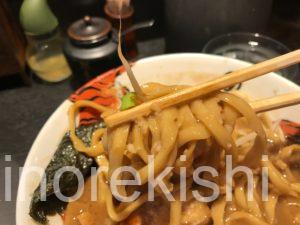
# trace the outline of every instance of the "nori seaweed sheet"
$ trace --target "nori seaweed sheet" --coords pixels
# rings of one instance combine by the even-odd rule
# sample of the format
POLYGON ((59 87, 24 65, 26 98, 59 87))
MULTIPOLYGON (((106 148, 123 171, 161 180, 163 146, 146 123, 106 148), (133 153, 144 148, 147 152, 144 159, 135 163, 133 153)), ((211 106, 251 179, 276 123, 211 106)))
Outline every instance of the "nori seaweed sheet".
MULTIPOLYGON (((32 197, 29 215, 36 221, 42 224, 48 224, 47 215, 51 215, 57 213, 61 213, 65 208, 68 202, 63 202, 59 200, 56 196, 54 192, 53 184, 55 173, 60 169, 66 166, 76 167, 82 174, 86 178, 90 176, 91 168, 92 166, 96 166, 93 158, 89 157, 84 154, 79 152, 74 148, 68 133, 66 133, 63 138, 57 150, 52 159, 48 165, 45 171, 44 177, 41 179, 46 179, 46 201, 41 201, 41 186, 39 185, 34 192, 32 197)), ((77 190, 78 185, 78 181, 76 175, 72 172, 65 172, 60 178, 59 184, 61 193, 66 196, 70 196, 74 195, 77 190)), ((77 136, 87 145, 91 144, 90 143, 92 134, 95 129, 99 128, 104 127, 104 123, 98 123, 93 125, 87 126, 83 126, 79 127, 76 131, 77 136)))

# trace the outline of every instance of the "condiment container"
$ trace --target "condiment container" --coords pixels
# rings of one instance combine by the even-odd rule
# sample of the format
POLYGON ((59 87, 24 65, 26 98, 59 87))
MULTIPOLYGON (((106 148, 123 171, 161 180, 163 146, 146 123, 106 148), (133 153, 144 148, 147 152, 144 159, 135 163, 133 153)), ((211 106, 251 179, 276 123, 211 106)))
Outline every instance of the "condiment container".
POLYGON ((24 0, 20 12, 20 20, 25 32, 28 42, 26 53, 26 60, 31 70, 41 79, 48 82, 58 82, 67 78, 71 75, 71 71, 65 58, 62 49, 62 39, 58 30, 58 21, 47 4, 46 0, 24 0))
POLYGON ((64 52, 66 57, 73 72, 73 84, 75 87, 79 86, 87 81, 103 72, 120 64, 117 53, 117 42, 115 38, 113 38, 112 27, 110 22, 102 18, 86 16, 83 18, 73 23, 68 29, 68 39, 64 45, 64 52))
MULTIPOLYGON (((68 29, 68 38, 64 45, 64 52, 74 75, 72 81, 73 87, 76 88, 89 80, 105 71, 106 71, 121 64, 119 59, 117 50, 118 44, 118 30, 114 29, 109 21, 103 18, 86 16, 83 18, 73 23, 68 29)), ((154 22, 155 21, 151 20, 135 24, 122 32, 122 36, 127 35, 138 29, 147 28, 153 26, 154 22)), ((126 52, 125 48, 122 52, 126 52)))
MULTIPOLYGON (((128 29, 132 26, 134 22, 133 18, 134 12, 134 8, 130 2, 131 1, 127 1, 127 3, 123 5, 121 10, 121 12, 119 8, 118 1, 116 0, 107 0, 105 5, 104 8, 105 16, 106 14, 106 19, 110 21, 114 29, 118 30, 120 25, 120 17, 122 21, 122 31, 124 31, 128 29)), ((136 42, 136 36, 135 32, 130 32, 123 36, 125 37, 124 38, 125 56, 129 59, 134 59, 137 55, 138 54, 136 42)))

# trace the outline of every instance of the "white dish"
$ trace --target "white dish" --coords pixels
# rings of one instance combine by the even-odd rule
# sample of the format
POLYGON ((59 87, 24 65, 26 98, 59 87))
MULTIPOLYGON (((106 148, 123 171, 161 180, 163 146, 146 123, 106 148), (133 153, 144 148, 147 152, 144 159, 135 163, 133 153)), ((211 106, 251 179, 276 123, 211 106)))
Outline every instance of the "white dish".
MULTIPOLYGON (((201 54, 193 54, 185 53, 183 54, 175 54, 152 57, 143 59, 137 62, 133 67, 136 76, 140 83, 152 81, 168 84, 187 84, 194 85, 212 78, 250 65, 248 63, 237 60, 216 56, 201 54)), ((68 128, 67 110, 72 103, 66 99, 57 109, 44 125, 33 144, 25 162, 24 169, 34 166, 44 168, 48 165, 63 135, 68 128)), ((300 90, 300 87, 288 80, 273 73, 272 73, 244 83, 241 90, 256 98, 261 98, 270 97, 279 94, 300 90)), ((40 180, 40 175, 31 173, 22 173, 19 184, 16 211, 16 225, 32 225, 36 224, 28 214, 31 197, 40 180)), ((292 106, 284 109, 273 111, 272 116, 274 120, 287 119, 294 121, 300 121, 300 106, 292 106)), ((54 216, 50 218, 49 225, 58 225, 62 224, 62 219, 58 216, 54 216)), ((121 74, 116 80, 130 87, 126 74, 121 74)))

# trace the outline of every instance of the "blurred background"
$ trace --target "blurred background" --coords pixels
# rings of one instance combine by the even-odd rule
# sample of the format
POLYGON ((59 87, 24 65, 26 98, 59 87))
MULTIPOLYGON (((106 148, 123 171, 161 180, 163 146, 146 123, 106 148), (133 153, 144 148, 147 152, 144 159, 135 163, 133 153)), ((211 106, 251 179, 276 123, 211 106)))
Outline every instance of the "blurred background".
MULTIPOLYGON (((234 45, 231 39, 240 43, 241 39, 246 38, 248 42, 257 37, 250 37, 253 32, 273 38, 267 41, 263 38, 256 40, 262 48, 272 45, 273 49, 277 48, 280 53, 299 48, 300 44, 300 2, 296 0, 289 0, 285 1, 279 0, 221 0, 217 2, 206 0, 132 0, 130 3, 132 11, 126 28, 142 22, 154 20, 154 25, 131 32, 134 36, 130 43, 126 34, 124 46, 128 46, 127 51, 129 60, 135 60, 141 57, 165 53, 178 52, 203 52, 214 54, 221 54, 232 57, 231 51, 227 54, 218 52, 220 47, 224 47, 229 42, 234 45), (220 35, 225 35, 233 32, 247 32, 246 36, 228 37, 224 39, 213 40, 220 35)), ((26 26, 26 9, 23 18, 25 25, 20 23, 20 10, 23 0, 1 0, 0 33, 0 90, 18 87, 24 85, 29 85, 37 79, 39 81, 43 80, 47 83, 58 82, 45 78, 36 71, 28 54, 36 54, 29 51, 32 37, 26 26)), ((67 39, 71 38, 67 31, 73 23, 87 16, 104 18, 111 22, 115 28, 117 27, 113 20, 114 16, 105 13, 105 5, 110 1, 100 0, 49 0, 48 5, 58 23, 57 27, 61 39, 59 43, 64 46, 67 39)), ((77 85, 72 85, 73 90, 92 77, 118 64, 100 60, 98 62, 99 67, 93 70, 78 68, 66 56, 70 69, 69 74, 61 77, 61 81, 75 73, 77 85), (80 75, 87 73, 89 77, 84 79, 80 75)), ((248 59, 239 55, 235 52, 235 57, 255 62, 262 59, 248 59)), ((267 58, 279 53, 264 53, 267 58)), ((284 74, 294 78, 295 69, 289 74, 284 74)), ((36 11, 44 11, 43 7, 37 7, 36 11)), ((27 8, 33 7, 34 3, 28 3, 27 8)), ((36 14, 37 21, 41 14, 36 14)), ((71 59, 74 53, 71 49, 71 59)), ((87 57, 91 58, 88 52, 87 57)))

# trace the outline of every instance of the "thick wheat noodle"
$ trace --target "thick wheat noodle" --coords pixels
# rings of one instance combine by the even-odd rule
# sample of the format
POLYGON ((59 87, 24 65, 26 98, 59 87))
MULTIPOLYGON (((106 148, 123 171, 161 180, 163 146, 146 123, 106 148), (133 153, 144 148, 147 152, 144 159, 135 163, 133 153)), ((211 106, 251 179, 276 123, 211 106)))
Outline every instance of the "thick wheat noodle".
MULTIPOLYGON (((175 121, 178 119, 178 113, 176 109, 174 108, 170 108, 163 111, 162 111, 160 120, 161 120, 160 124, 161 136, 161 150, 157 154, 154 159, 154 175, 156 175, 164 169, 166 164, 168 160, 168 158, 174 147, 176 143, 176 139, 178 131, 178 127, 175 121)), ((148 165, 147 165, 138 171, 141 179, 141 183, 144 184, 147 182, 148 178, 148 172, 149 168, 148 165)))
POLYGON ((278 194, 274 193, 269 193, 268 197, 268 201, 264 201, 263 204, 265 212, 266 220, 267 218, 268 223, 273 224, 275 220, 275 214, 276 206, 278 199, 278 194))
POLYGON ((70 136, 72 140, 74 146, 78 151, 83 152, 92 157, 96 157, 104 152, 103 144, 102 143, 102 142, 98 140, 103 136, 104 132, 104 129, 100 129, 94 132, 92 138, 91 144, 90 146, 86 146, 76 135, 75 130, 76 125, 75 122, 76 117, 76 113, 80 108, 85 107, 90 107, 102 112, 109 110, 109 109, 105 107, 90 101, 86 101, 82 100, 78 101, 71 106, 68 113, 69 113, 69 122, 70 136))
POLYGON ((297 193, 291 189, 291 183, 280 173, 270 161, 263 161, 263 165, 268 168, 269 172, 269 178, 271 183, 283 194, 288 194, 293 196, 297 196, 297 193))
POLYGON ((180 225, 181 223, 181 212, 182 204, 180 200, 176 199, 175 201, 171 202, 170 209, 170 225, 180 225))
POLYGON ((191 103, 191 109, 194 114, 195 114, 196 118, 202 122, 207 128, 221 146, 226 150, 226 154, 231 155, 235 159, 233 160, 237 160, 237 149, 233 140, 230 134, 223 125, 219 122, 218 118, 207 109, 204 104, 201 100, 196 100, 191 103))
POLYGON ((260 160, 264 149, 266 149, 266 135, 262 125, 251 106, 244 100, 241 98, 231 94, 227 93, 221 93, 216 96, 220 99, 220 100, 225 102, 233 107, 239 112, 247 119, 249 127, 253 129, 259 137, 255 143, 253 149, 254 150, 249 152, 245 159, 245 164, 249 165, 253 165, 257 166, 257 164, 260 160))
POLYGON ((118 127, 111 132, 111 136, 110 138, 111 140, 109 146, 110 151, 109 152, 109 166, 110 164, 109 171, 109 177, 111 177, 111 176, 114 171, 122 166, 123 159, 125 150, 130 127, 127 123, 118 127))
MULTIPOLYGON (((113 196, 109 187, 109 183, 113 173, 120 167, 130 165, 137 169, 137 174, 140 178, 142 185, 147 185, 150 166, 152 162, 155 176, 159 175, 169 165, 173 170, 164 179, 167 187, 173 194, 179 191, 180 186, 174 178, 180 174, 180 168, 185 167, 188 175, 187 186, 189 193, 195 188, 190 177, 197 165, 209 165, 220 171, 220 176, 213 179, 221 189, 225 187, 224 162, 225 154, 233 156, 235 166, 240 165, 249 166, 256 171, 254 175, 255 180, 254 197, 252 201, 248 200, 247 182, 244 181, 244 176, 234 177, 233 195, 235 200, 231 203, 235 208, 235 212, 230 212, 227 208, 227 203, 224 196, 220 197, 211 204, 210 211, 211 218, 215 225, 228 225, 240 222, 255 225, 261 225, 274 224, 276 219, 275 209, 278 202, 278 198, 282 196, 291 196, 298 199, 300 192, 300 183, 289 168, 289 162, 293 155, 300 151, 299 145, 293 145, 286 147, 275 153, 268 152, 266 141, 279 136, 267 133, 273 131, 270 123, 262 122, 245 99, 229 93, 216 93, 203 99, 197 99, 177 107, 171 107, 151 114, 147 117, 138 119, 133 122, 123 124, 110 130, 106 128, 97 129, 93 134, 90 146, 86 146, 75 134, 75 128, 76 112, 83 107, 91 107, 101 112, 106 112, 107 108, 88 101, 79 101, 72 105, 69 111, 70 138, 77 150, 95 158, 100 168, 108 167, 108 171, 103 171, 98 175, 100 192, 99 201, 105 205, 109 216, 112 221, 121 222, 147 201, 147 190, 143 190, 141 196, 133 202, 123 203, 116 205, 113 196), (270 188, 269 201, 263 201, 260 195, 260 180, 258 173, 263 167, 268 168, 268 176, 270 188), (262 154, 270 154, 269 161, 261 161, 262 154), (236 128, 238 120, 244 120, 241 127, 236 128), (284 169, 277 168, 277 161, 284 165, 284 169), (153 155, 153 161, 149 162, 148 155, 153 155), (240 138, 238 148, 236 142, 240 138), (185 156, 184 160, 180 156, 185 156)), ((175 225, 181 224, 181 216, 184 211, 184 203, 177 200, 170 204, 170 224, 175 225)), ((174 86, 170 88, 159 85, 156 91, 153 83, 143 91, 149 96, 158 96, 177 90, 174 86)), ((129 196, 127 186, 118 186, 119 194, 129 196)), ((160 189, 155 187, 155 195, 159 197, 162 193, 160 189)), ((284 140, 280 143, 276 140, 281 146, 284 140)), ((117 178, 122 178, 122 174, 117 178)))
POLYGON ((152 117, 151 116, 148 120, 149 129, 151 134, 151 148, 150 150, 151 154, 155 154, 159 149, 160 151, 161 146, 160 139, 160 132, 158 123, 156 119, 152 117))
POLYGON ((231 214, 228 218, 226 222, 226 224, 230 225, 232 221, 240 220, 245 221, 252 225, 269 225, 268 223, 263 221, 251 214, 246 212, 240 211, 239 211, 231 214))
POLYGON ((194 140, 202 140, 207 139, 211 136, 210 135, 209 131, 205 128, 205 126, 200 123, 197 123, 197 121, 190 108, 186 105, 179 108, 179 113, 180 119, 182 123, 181 128, 178 134, 178 143, 179 147, 182 146, 187 143, 194 140))
POLYGON ((253 192, 253 199, 251 200, 248 199, 247 201, 248 207, 248 212, 250 213, 261 220, 264 221, 263 214, 261 210, 262 205, 260 203, 260 199, 256 192, 256 188, 254 183, 253 192))
POLYGON ((245 190, 245 186, 243 185, 238 185, 235 187, 234 194, 236 202, 237 205, 242 209, 246 211, 248 210, 247 198, 245 190))
POLYGON ((135 124, 133 127, 132 131, 133 137, 133 145, 135 148, 138 154, 143 160, 146 164, 148 161, 148 156, 149 154, 145 148, 144 144, 143 137, 141 129, 138 124, 135 124))
POLYGON ((196 142, 191 142, 187 149, 185 149, 182 155, 185 156, 185 160, 180 160, 180 158, 176 160, 175 165, 175 169, 174 169, 179 175, 180 173, 180 168, 184 167, 185 168, 188 170, 191 169, 194 157, 195 156, 193 156, 196 145, 196 142))
POLYGON ((119 212, 116 211, 113 202, 113 197, 108 187, 107 186, 106 197, 106 203, 107 211, 111 219, 116 222, 120 222, 124 220, 133 212, 137 209, 143 204, 147 201, 148 197, 148 196, 149 195, 145 194, 137 199, 137 200, 128 205, 125 209, 119 212))
POLYGON ((222 225, 224 224, 225 210, 226 205, 226 201, 225 197, 222 197, 213 203, 213 204, 211 208, 212 220, 213 218, 214 225, 222 225))
MULTIPOLYGON (((110 217, 113 221, 119 222, 125 219, 134 211, 144 203, 148 200, 147 199, 148 195, 146 194, 140 197, 135 201, 129 204, 121 211, 117 211, 113 203, 113 197, 108 185, 105 180, 104 172, 100 172, 99 174, 98 172, 98 178, 99 190, 100 190, 98 194, 99 195, 98 200, 101 204, 102 203, 106 204, 106 208, 108 213, 110 217)), ((102 166, 106 166, 106 164, 102 161, 98 161, 100 167, 102 166)))

